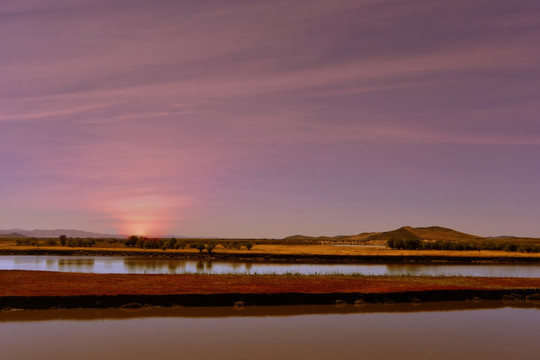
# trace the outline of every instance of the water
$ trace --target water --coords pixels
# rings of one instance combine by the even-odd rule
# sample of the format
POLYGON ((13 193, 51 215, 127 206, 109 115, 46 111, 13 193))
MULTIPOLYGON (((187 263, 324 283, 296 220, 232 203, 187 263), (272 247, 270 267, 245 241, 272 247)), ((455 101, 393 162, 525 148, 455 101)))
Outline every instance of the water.
POLYGON ((259 307, 236 310, 231 308, 181 309, 148 309, 135 313, 118 310, 60 310, 0 312, 0 337, 2 341, 2 358, 11 360, 30 359, 119 359, 240 359, 405 359, 458 359, 462 360, 537 359, 539 348, 537 336, 540 313, 538 308, 497 308, 427 311, 409 304, 407 308, 396 308, 391 305, 370 311, 369 305, 355 312, 353 305, 343 308, 329 307, 259 307))
POLYGON ((290 273, 313 274, 348 274, 357 273, 369 275, 440 275, 506 277, 540 277, 540 265, 484 264, 480 265, 424 264, 298 264, 210 261, 180 260, 156 259, 124 257, 41 256, 0 256, 0 270, 34 270, 72 272, 115 273, 179 274, 184 273, 213 273, 266 274, 270 273, 279 274, 290 273))

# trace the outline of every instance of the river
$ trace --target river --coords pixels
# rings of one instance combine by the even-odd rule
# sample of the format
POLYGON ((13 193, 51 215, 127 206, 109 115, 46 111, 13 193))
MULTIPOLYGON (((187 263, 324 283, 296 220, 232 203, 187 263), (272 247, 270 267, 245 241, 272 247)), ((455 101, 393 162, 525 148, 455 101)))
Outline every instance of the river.
POLYGON ((304 264, 269 263, 183 260, 157 259, 126 257, 59 256, 47 255, 28 256, 0 256, 0 270, 31 270, 100 273, 137 273, 160 274, 203 273, 219 274, 224 273, 247 274, 282 274, 289 273, 312 274, 354 274, 377 275, 428 275, 510 277, 540 277, 540 265, 486 264, 441 264, 425 263, 405 264, 401 263, 381 264, 304 264))
POLYGON ((366 305, 358 309, 351 305, 340 308, 334 306, 318 307, 301 306, 291 307, 213 308, 143 309, 136 313, 118 309, 44 310, 29 310, 14 312, 0 312, 0 337, 2 341, 2 358, 11 360, 34 359, 115 359, 119 360, 158 359, 350 359, 458 359, 463 360, 534 359, 538 357, 537 331, 540 320, 540 310, 536 308, 515 308, 507 307, 458 309, 437 304, 435 310, 430 308, 423 309, 421 305, 366 305))

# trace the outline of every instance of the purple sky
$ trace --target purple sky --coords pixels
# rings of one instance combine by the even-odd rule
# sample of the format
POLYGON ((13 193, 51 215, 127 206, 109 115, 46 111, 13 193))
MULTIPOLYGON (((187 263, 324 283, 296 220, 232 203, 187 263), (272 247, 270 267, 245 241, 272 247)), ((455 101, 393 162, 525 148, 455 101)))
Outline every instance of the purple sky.
POLYGON ((103 232, 221 236, 280 237, 294 234, 331 235, 388 230, 405 225, 418 226, 441 225, 480 235, 540 235, 540 2, 534 1, 331 0, 241 1, 117 0, 0 0, 0 228, 75 228, 103 232))

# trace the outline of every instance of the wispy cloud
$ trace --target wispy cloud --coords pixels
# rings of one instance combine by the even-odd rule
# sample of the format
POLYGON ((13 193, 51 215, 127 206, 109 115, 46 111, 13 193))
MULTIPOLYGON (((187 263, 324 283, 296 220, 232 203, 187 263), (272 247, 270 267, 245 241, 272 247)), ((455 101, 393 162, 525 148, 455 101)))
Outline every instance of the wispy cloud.
MULTIPOLYGON (((92 218, 113 218, 119 223, 159 223, 160 230, 175 229, 174 221, 195 208, 205 208, 217 218, 231 209, 275 202, 276 208, 265 215, 276 222, 294 218, 294 198, 305 192, 304 199, 330 204, 338 189, 349 192, 342 200, 350 205, 361 200, 359 185, 364 179, 354 164, 358 161, 375 176, 367 186, 377 195, 401 187, 390 180, 408 171, 401 163, 392 161, 390 156, 430 148, 434 155, 446 148, 471 152, 471 159, 508 152, 506 167, 522 161, 540 142, 538 115, 540 49, 536 44, 540 34, 539 6, 531 2, 514 2, 503 8, 489 0, 440 2, 425 0, 404 1, 303 0, 287 1, 181 2, 175 1, 5 0, 0 3, 0 79, 0 194, 3 200, 0 211, 25 203, 39 214, 49 208, 75 208, 92 218), (277 209, 288 214, 281 219, 277 209)), ((428 187, 445 192, 441 184, 446 184, 431 167, 434 161, 425 161, 421 172, 432 180, 409 187, 409 192, 419 194, 428 187)), ((470 182, 497 179, 493 174, 475 173, 470 182)), ((503 180, 493 186, 504 194, 506 184, 503 180)), ((321 213, 310 209, 313 218, 321 219, 321 213)), ((517 168, 516 173, 526 177, 531 174, 517 168)), ((205 224, 204 216, 192 223, 205 224)), ((220 226, 234 227, 223 220, 220 226)))

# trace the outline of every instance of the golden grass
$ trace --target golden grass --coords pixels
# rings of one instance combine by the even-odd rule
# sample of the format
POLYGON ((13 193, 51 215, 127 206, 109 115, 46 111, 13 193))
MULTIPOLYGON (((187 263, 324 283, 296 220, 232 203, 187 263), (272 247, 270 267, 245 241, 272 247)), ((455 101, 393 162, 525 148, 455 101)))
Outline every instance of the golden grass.
MULTIPOLYGON (((240 250, 234 249, 226 249, 218 245, 214 251, 217 254, 248 254, 265 256, 278 255, 337 255, 352 256, 356 255, 361 256, 421 256, 428 257, 432 256, 441 257, 474 257, 499 258, 503 257, 540 258, 540 253, 529 253, 479 250, 473 251, 417 250, 395 250, 387 248, 321 245, 299 245, 257 244, 249 251, 244 248, 240 250)), ((195 249, 164 250, 130 248, 118 245, 115 247, 96 247, 76 248, 57 246, 17 246, 5 243, 0 245, 0 249, 21 252, 38 249, 42 251, 66 251, 79 250, 84 251, 109 253, 113 254, 120 251, 124 253, 137 253, 160 254, 166 253, 173 254, 196 254, 200 252, 195 249)))

